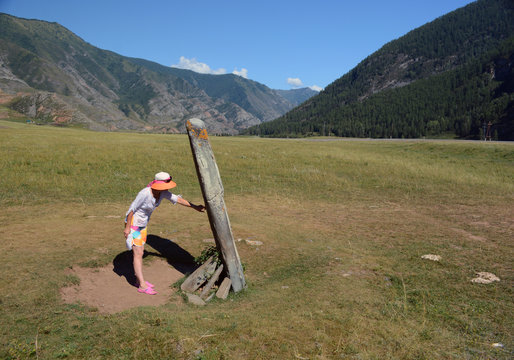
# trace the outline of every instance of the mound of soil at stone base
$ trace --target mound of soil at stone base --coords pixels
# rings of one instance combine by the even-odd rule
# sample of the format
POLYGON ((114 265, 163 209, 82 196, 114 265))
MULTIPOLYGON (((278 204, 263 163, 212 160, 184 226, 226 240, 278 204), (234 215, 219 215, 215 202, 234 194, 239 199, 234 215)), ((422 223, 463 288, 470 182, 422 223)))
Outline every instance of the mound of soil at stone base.
MULTIPOLYGON (((138 292, 132 263, 133 259, 131 251, 126 251, 118 254, 110 265, 100 268, 92 268, 74 267, 68 270, 69 274, 77 276, 80 280, 80 284, 67 287, 61 289, 61 297, 65 303, 80 303, 92 307, 97 308, 100 313, 114 313, 141 306, 158 306, 174 301, 171 295, 178 290, 171 288, 173 284, 183 278, 185 274, 193 272, 196 267, 189 253, 177 254, 177 248, 170 252, 169 245, 157 237, 149 238, 147 244, 151 244, 159 253, 145 252, 145 260, 143 264, 143 272, 145 279, 153 284, 157 294, 149 295, 138 292), (168 249, 160 247, 161 244, 166 244, 168 249), (147 260, 149 256, 156 257, 147 260), (169 255, 174 252, 175 257, 169 255), (178 256, 181 262, 176 261, 178 256)), ((176 301, 182 301, 178 297, 176 301)))

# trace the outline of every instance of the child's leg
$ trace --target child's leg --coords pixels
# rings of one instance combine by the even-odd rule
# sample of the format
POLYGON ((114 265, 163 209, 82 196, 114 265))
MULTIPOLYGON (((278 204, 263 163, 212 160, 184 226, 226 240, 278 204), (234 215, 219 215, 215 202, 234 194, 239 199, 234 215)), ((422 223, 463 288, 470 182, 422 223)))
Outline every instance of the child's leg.
POLYGON ((143 289, 147 287, 146 283, 144 279, 142 268, 143 257, 144 251, 144 247, 142 246, 133 246, 133 265, 136 278, 138 279, 139 287, 143 289))
POLYGON ((138 281, 139 292, 143 292, 152 295, 156 294, 155 290, 153 290, 153 285, 149 283, 144 280, 143 271, 142 272, 143 262, 144 246, 146 242, 147 234, 147 228, 142 228, 132 225, 130 235, 132 238, 133 264, 134 270, 135 275, 138 281))

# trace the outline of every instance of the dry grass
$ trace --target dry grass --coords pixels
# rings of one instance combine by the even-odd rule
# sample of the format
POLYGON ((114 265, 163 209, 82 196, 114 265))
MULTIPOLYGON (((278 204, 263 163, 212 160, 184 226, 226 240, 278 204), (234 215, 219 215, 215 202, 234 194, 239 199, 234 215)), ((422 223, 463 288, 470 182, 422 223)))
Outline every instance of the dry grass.
MULTIPOLYGON (((196 200, 200 194, 186 137, 178 136, 110 134, 3 123, 0 145, 0 197, 4 210, 0 216, 0 232, 7 235, 0 244, 0 256, 5 280, 0 285, 1 317, 0 358, 52 358, 317 359, 425 359, 511 358, 513 349, 512 271, 513 243, 514 147, 510 144, 351 141, 321 142, 240 138, 211 138, 226 190, 226 200, 235 238, 262 240, 260 248, 237 242, 249 286, 246 291, 200 308, 170 298, 170 304, 156 308, 141 308, 107 316, 83 305, 64 305, 59 297, 60 287, 78 281, 66 275, 66 268, 76 265, 104 266, 123 250, 120 219, 134 194, 157 170, 172 168, 183 196, 196 200), (495 273, 502 281, 485 286, 469 282, 478 270, 495 273), (440 263, 420 259, 423 254, 441 254, 440 263), (137 143, 144 161, 132 161, 137 143), (500 341, 504 349, 490 346, 500 341)), ((201 240, 212 236, 207 221, 182 207, 163 206, 152 216, 151 233, 176 241, 177 245, 197 256, 205 245, 201 240)))

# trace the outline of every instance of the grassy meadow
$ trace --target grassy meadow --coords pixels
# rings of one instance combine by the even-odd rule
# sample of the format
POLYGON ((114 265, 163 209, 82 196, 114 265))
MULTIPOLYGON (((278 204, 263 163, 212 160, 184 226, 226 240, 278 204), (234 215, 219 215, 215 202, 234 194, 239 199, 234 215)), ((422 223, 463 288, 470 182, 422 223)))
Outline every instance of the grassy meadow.
MULTIPOLYGON (((47 127, 0 121, 0 231, 0 261, 3 277, 0 287, 0 359, 81 359, 512 359, 514 352, 514 262, 514 144, 446 141, 289 140, 236 137, 211 137, 211 141, 225 189, 225 199, 235 238, 259 240, 264 244, 258 247, 237 242, 249 288, 225 301, 216 300, 202 308, 186 303, 177 292, 165 306, 137 308, 108 316, 83 304, 64 304, 58 290, 79 280, 65 271, 73 266, 108 267, 124 249, 122 216, 139 190, 159 171, 169 171, 178 185, 175 192, 194 202, 201 202, 201 195, 187 136, 125 133, 97 133, 84 130, 47 127), (470 282, 480 270, 493 273, 502 280, 488 285, 470 282), (420 258, 424 254, 441 255, 439 263, 420 258)), ((163 204, 153 215, 148 231, 170 239, 195 257, 206 247, 202 240, 212 236, 206 215, 182 207, 163 204)))

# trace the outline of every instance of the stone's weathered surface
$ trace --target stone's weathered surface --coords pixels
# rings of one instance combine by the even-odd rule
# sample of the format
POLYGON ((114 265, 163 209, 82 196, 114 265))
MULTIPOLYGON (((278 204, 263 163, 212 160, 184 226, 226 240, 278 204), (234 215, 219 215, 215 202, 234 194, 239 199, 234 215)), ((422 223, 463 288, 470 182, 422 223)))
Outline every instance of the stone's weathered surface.
POLYGON ((187 121, 186 126, 195 163, 195 165, 207 211, 212 232, 226 270, 232 282, 232 287, 236 293, 246 287, 242 266, 235 244, 224 200, 224 190, 217 165, 214 156, 209 140, 205 124, 202 120, 194 118, 187 121))
POLYGON ((185 292, 193 292, 197 290, 202 284, 206 282, 216 269, 216 262, 212 256, 206 262, 192 273, 181 285, 181 290, 185 292))
POLYGON ((205 299, 209 293, 213 286, 219 278, 221 273, 222 272, 224 267, 222 263, 218 268, 209 280, 202 290, 201 295, 200 293, 200 298, 205 299))
POLYGON ((189 293, 186 293, 187 297, 189 302, 195 305, 203 306, 207 303, 203 300, 197 295, 189 293))
POLYGON ((222 299, 226 299, 230 290, 232 283, 230 278, 226 277, 221 284, 216 294, 217 297, 222 299))

